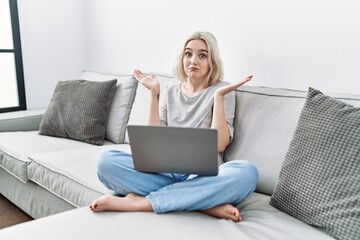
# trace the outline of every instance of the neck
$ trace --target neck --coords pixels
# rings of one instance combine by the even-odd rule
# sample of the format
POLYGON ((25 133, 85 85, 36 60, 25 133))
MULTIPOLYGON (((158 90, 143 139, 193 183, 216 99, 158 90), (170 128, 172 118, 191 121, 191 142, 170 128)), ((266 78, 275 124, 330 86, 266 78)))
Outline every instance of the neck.
POLYGON ((207 88, 208 86, 205 82, 205 80, 201 80, 193 79, 188 78, 186 82, 185 81, 186 88, 190 91, 194 93, 201 91, 207 88))
POLYGON ((208 86, 207 85, 204 81, 197 81, 192 79, 188 79, 187 81, 182 84, 181 85, 182 90, 185 95, 189 97, 192 97, 197 95, 204 91, 208 86))

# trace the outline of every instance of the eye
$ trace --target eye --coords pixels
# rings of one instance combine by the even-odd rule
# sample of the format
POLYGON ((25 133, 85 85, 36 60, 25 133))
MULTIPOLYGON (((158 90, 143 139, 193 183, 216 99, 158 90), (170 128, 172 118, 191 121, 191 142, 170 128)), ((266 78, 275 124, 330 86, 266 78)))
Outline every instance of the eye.
POLYGON ((203 53, 199 55, 199 58, 202 59, 206 59, 207 57, 207 55, 203 53))
POLYGON ((184 55, 187 57, 190 57, 188 58, 192 57, 192 53, 190 51, 186 51, 184 55))

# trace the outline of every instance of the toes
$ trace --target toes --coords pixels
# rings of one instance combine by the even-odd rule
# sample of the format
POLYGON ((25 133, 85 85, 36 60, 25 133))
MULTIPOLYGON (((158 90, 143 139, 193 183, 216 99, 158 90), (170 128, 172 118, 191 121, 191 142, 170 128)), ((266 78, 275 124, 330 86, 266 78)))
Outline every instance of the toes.
POLYGON ((230 211, 231 213, 231 220, 235 221, 236 222, 240 222, 241 220, 240 212, 237 208, 232 206, 233 210, 232 208, 232 211, 230 211))
POLYGON ((99 209, 97 209, 98 205, 98 199, 94 201, 89 205, 91 206, 89 206, 92 211, 95 211, 99 209))
POLYGON ((241 220, 241 216, 237 216, 233 215, 229 218, 233 221, 236 222, 240 222, 241 220))

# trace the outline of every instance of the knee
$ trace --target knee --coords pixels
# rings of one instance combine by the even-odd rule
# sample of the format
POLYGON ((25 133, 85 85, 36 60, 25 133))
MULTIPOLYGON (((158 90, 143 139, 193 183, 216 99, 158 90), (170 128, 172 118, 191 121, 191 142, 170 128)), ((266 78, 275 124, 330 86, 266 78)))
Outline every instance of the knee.
POLYGON ((256 186, 259 178, 259 173, 257 168, 252 162, 245 160, 234 160, 228 162, 224 164, 231 168, 234 172, 233 172, 234 177, 239 181, 246 181, 248 185, 253 187, 254 190, 256 186))
POLYGON ((113 160, 113 154, 112 150, 105 150, 98 155, 97 160, 97 170, 98 174, 103 175, 108 173, 111 168, 112 170, 113 160))
POLYGON ((255 188, 259 179, 259 173, 257 168, 252 162, 245 160, 242 161, 243 163, 246 174, 251 182, 253 183, 254 188, 255 188))
POLYGON ((97 160, 97 171, 98 175, 106 176, 110 176, 116 174, 120 174, 121 171, 133 168, 132 156, 128 153, 120 150, 105 150, 98 155, 97 160))

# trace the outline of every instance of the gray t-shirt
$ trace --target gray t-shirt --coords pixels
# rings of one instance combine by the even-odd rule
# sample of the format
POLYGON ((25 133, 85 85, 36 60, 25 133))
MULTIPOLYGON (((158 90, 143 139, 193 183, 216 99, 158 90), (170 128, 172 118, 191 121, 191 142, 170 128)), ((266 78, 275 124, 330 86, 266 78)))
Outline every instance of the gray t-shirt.
MULTIPOLYGON (((221 81, 209 87, 199 94, 193 97, 188 97, 182 93, 180 84, 171 86, 161 93, 160 110, 160 121, 161 125, 185 127, 204 128, 211 128, 214 99, 214 94, 217 88, 230 84, 224 81, 221 81)), ((235 115, 235 92, 233 91, 225 95, 224 102, 226 120, 229 130, 231 141, 234 132, 233 123, 235 115)))

